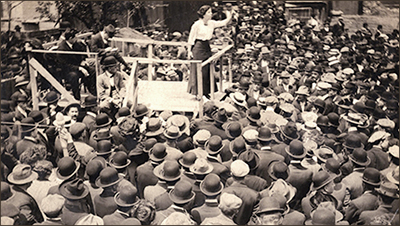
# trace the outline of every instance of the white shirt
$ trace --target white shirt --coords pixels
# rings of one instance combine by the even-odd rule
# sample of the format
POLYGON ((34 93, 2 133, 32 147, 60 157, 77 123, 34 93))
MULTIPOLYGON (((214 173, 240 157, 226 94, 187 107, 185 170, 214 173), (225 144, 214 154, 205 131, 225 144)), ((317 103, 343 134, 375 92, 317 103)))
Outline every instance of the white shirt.
POLYGON ((212 37, 214 30, 214 28, 219 27, 225 26, 228 22, 228 20, 217 21, 213 20, 209 20, 205 26, 204 21, 200 19, 193 24, 191 28, 189 36, 188 41, 189 44, 194 45, 195 40, 197 39, 205 41, 206 40, 210 40, 212 37))

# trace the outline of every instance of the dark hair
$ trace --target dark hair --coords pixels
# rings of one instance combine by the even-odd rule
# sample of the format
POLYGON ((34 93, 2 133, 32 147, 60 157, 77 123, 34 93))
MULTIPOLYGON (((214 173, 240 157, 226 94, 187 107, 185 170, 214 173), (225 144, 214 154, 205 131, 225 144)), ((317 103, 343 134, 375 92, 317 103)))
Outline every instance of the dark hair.
POLYGON ((71 38, 76 37, 74 36, 78 33, 77 32, 76 30, 67 28, 64 35, 66 40, 70 39, 71 38))
POLYGON ((197 13, 199 17, 199 18, 203 18, 205 14, 211 7, 210 5, 203 5, 197 12, 197 13))

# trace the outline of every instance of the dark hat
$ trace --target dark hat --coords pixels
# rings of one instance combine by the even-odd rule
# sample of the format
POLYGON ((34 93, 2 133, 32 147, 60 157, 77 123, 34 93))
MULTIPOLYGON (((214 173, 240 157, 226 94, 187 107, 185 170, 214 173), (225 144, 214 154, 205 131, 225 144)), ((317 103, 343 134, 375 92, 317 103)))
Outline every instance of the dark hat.
POLYGON ((275 134, 279 132, 280 130, 280 129, 277 125, 276 123, 269 123, 267 126, 271 131, 274 135, 275 134))
POLYGON ((269 164, 268 169, 268 173, 270 177, 274 180, 278 180, 280 178, 284 180, 286 180, 288 177, 290 172, 288 167, 286 163, 282 161, 278 160, 279 161, 273 161, 269 164))
POLYGON ((353 104, 350 108, 350 110, 351 110, 358 113, 364 113, 365 107, 364 103, 361 101, 356 102, 354 105, 353 104))
POLYGON ((13 169, 11 173, 9 174, 7 178, 10 183, 17 185, 21 185, 29 183, 37 179, 38 178, 38 174, 32 170, 31 166, 26 164, 17 164, 13 169))
POLYGON ((124 107, 120 108, 115 116, 117 118, 129 116, 131 113, 129 108, 127 107, 124 107))
POLYGON ((254 170, 254 169, 258 168, 260 162, 260 158, 258 154, 255 152, 251 150, 247 150, 242 152, 238 155, 238 159, 243 161, 248 165, 249 165, 250 170, 254 170))
POLYGON ((182 134, 180 130, 179 131, 179 127, 172 125, 170 126, 165 130, 164 129, 164 133, 163 133, 165 137, 169 139, 174 140, 178 139, 182 134))
POLYGON ((331 126, 338 127, 339 125, 339 116, 338 114, 334 112, 330 112, 327 116, 329 121, 329 126, 331 126))
POLYGON ((145 142, 144 140, 144 146, 143 151, 147 153, 148 153, 153 146, 157 143, 157 139, 153 138, 149 138, 148 140, 147 138, 145 142))
POLYGON ((367 99, 365 102, 365 108, 370 110, 374 110, 376 107, 376 101, 371 99, 367 99))
POLYGON ((253 122, 257 122, 259 121, 261 117, 260 113, 260 109, 258 107, 254 106, 249 109, 248 109, 246 113, 247 113, 247 119, 248 119, 253 122))
POLYGON ((399 189, 397 185, 389 181, 382 181, 379 188, 375 189, 379 194, 389 197, 397 199, 399 198, 399 189))
POLYGON ((242 135, 243 129, 243 128, 242 124, 236 121, 232 121, 234 122, 231 122, 226 126, 225 131, 226 135, 231 139, 233 139, 242 135))
POLYGON ((388 100, 386 105, 388 110, 399 110, 398 100, 394 99, 390 99, 392 100, 388 100))
POLYGON ((157 136, 163 133, 164 129, 162 126, 162 123, 160 119, 159 118, 155 118, 151 117, 146 124, 146 130, 145 135, 148 137, 152 137, 157 136))
POLYGON ((226 111, 224 108, 220 108, 219 110, 212 115, 212 118, 217 122, 221 123, 225 123, 228 119, 226 111))
POLYGON ((230 142, 229 147, 231 152, 234 153, 238 154, 246 150, 246 143, 244 138, 240 136, 240 137, 235 138, 234 140, 230 142))
POLYGON ((296 139, 290 142, 289 146, 285 148, 286 153, 290 156, 295 159, 302 159, 306 156, 306 152, 305 150, 302 142, 296 139))
POLYGON ((112 155, 110 160, 109 162, 110 166, 111 166, 117 169, 122 169, 127 167, 131 162, 131 161, 128 157, 127 153, 123 151, 117 151, 112 155))
POLYGON ((96 128, 100 128, 105 127, 111 124, 112 120, 109 118, 107 114, 103 113, 102 113, 98 115, 97 115, 95 120, 96 122, 96 128))
POLYGON ((208 196, 215 196, 219 194, 220 194, 224 187, 222 182, 221 182, 220 178, 217 174, 211 173, 209 174, 208 174, 200 184, 200 189, 202 193, 208 196))
POLYGON ((114 56, 108 56, 104 58, 101 63, 102 63, 103 66, 107 68, 110 67, 117 65, 117 61, 114 56))
POLYGON ((269 127, 265 126, 258 128, 258 134, 257 139, 261 141, 270 141, 275 139, 274 134, 272 134, 271 129, 269 127))
POLYGON ((115 168, 111 167, 105 167, 100 173, 98 178, 97 178, 95 182, 96 186, 103 188, 109 187, 118 183, 123 179, 123 177, 120 173, 119 175, 118 172, 115 168))
POLYGON ((283 213, 284 211, 285 210, 281 208, 279 203, 277 199, 273 197, 265 197, 260 200, 259 205, 258 211, 254 212, 258 215, 259 215, 263 213, 278 212, 283 213))
POLYGON ((28 118, 29 117, 33 118, 34 122, 39 124, 44 121, 44 117, 42 112, 38 110, 33 110, 28 114, 28 118))
POLYGON ((149 156, 150 160, 154 161, 155 162, 162 162, 165 158, 167 155, 166 148, 164 144, 160 143, 156 143, 150 150, 149 152, 149 156))
POLYGON ((341 171, 340 166, 341 168, 340 162, 336 159, 332 157, 333 158, 328 158, 325 163, 321 164, 321 168, 329 173, 332 173, 336 175, 336 176, 340 176, 342 174, 341 171))
POLYGON ((48 103, 46 104, 51 104, 57 102, 60 98, 61 97, 58 93, 54 91, 49 91, 51 92, 47 93, 44 99, 44 102, 48 103))
POLYGON ((97 155, 105 155, 109 154, 113 152, 113 149, 112 144, 110 140, 101 140, 97 142, 97 149, 95 149, 97 155))
POLYGON ((189 182, 185 180, 182 180, 177 183, 176 183, 174 188, 169 192, 169 196, 172 201, 177 204, 182 204, 187 203, 194 199, 195 198, 195 194, 193 190, 192 192, 192 184, 189 182))
POLYGON ((362 179, 363 182, 374 186, 377 187, 380 185, 381 181, 381 173, 377 169, 369 167, 368 167, 364 170, 363 174, 362 179))
POLYGON ((209 140, 205 143, 205 150, 210 154, 217 154, 223 149, 224 145, 223 145, 221 137, 217 135, 213 135, 215 136, 211 136, 209 140))
POLYGON ((11 101, 9 100, 3 100, 3 99, 0 101, 1 105, 1 113, 9 113, 11 110, 11 101))
POLYGON ((181 170, 180 166, 177 161, 173 160, 165 160, 159 165, 155 167, 153 171, 154 175, 158 177, 159 179, 170 182, 179 180, 182 174, 182 170, 181 170))
POLYGON ((110 134, 110 129, 108 128, 102 128, 98 130, 97 129, 93 137, 94 140, 98 142, 98 141, 103 140, 110 140, 113 136, 114 135, 110 134))
POLYGON ((183 167, 189 168, 194 164, 196 159, 197 159, 197 157, 195 153, 196 152, 189 151, 187 153, 186 151, 178 161, 183 167))
POLYGON ((314 102, 314 105, 322 108, 325 108, 325 101, 319 98, 316 98, 314 102))
POLYGON ((58 168, 56 172, 57 177, 62 180, 66 180, 70 178, 74 175, 76 174, 80 167, 80 163, 76 161, 72 158, 68 156, 67 156, 60 159, 57 164, 58 166, 58 168))
POLYGON ((137 190, 135 186, 126 186, 128 187, 124 187, 124 189, 121 189, 121 191, 115 194, 114 199, 115 202, 118 206, 123 207, 131 207, 135 205, 139 200, 139 199, 137 196, 137 190))
POLYGON ((12 190, 11 192, 10 186, 7 182, 3 181, 1 181, 1 187, 0 185, 1 191, 1 201, 7 200, 9 198, 13 195, 12 190))
POLYGON ((104 31, 108 33, 111 39, 114 35, 115 35, 116 31, 115 27, 111 24, 107 25, 105 28, 104 26, 104 31))
POLYGON ((364 144, 362 143, 361 138, 356 134, 351 134, 353 133, 346 135, 345 142, 344 141, 343 146, 349 149, 364 148, 364 144))
POLYGON ((97 97, 92 95, 87 95, 89 96, 86 96, 82 104, 83 109, 84 108, 87 108, 97 106, 97 97))
POLYGON ((336 223, 336 221, 335 212, 334 212, 329 209, 325 208, 317 208, 315 211, 311 220, 308 220, 304 223, 307 225, 335 225, 336 223))
POLYGON ((361 166, 367 166, 369 165, 371 161, 369 157, 367 156, 367 152, 362 148, 357 148, 353 150, 353 151, 349 156, 350 160, 354 163, 361 166))
POLYGON ((66 181, 61 184, 60 183, 59 190, 60 194, 65 198, 71 200, 79 200, 84 198, 89 194, 89 190, 87 186, 85 185, 81 179, 75 178, 77 179, 75 179, 71 181, 66 181))
POLYGON ((66 116, 71 107, 75 107, 78 108, 78 112, 79 111, 81 110, 81 106, 80 104, 76 102, 73 102, 69 104, 64 108, 63 112, 66 116))
POLYGON ((298 139, 299 138, 299 134, 298 133, 296 124, 293 122, 289 121, 285 126, 280 126, 281 131, 281 135, 282 135, 286 138, 290 140, 298 139))
POLYGON ((73 124, 72 124, 69 130, 69 131, 72 136, 72 137, 76 137, 78 134, 82 134, 83 131, 87 129, 86 124, 85 124, 81 122, 77 122, 73 124))
POLYGON ((327 172, 323 170, 321 171, 319 171, 313 175, 312 180, 313 184, 313 188, 317 190, 323 187, 335 179, 335 177, 327 172))
POLYGON ((107 163, 103 162, 99 159, 93 159, 89 161, 86 166, 86 173, 90 180, 91 179, 97 179, 97 178, 102 170, 105 168, 106 164, 107 163))
POLYGON ((143 116, 149 113, 149 110, 146 105, 142 104, 138 104, 133 112, 133 116, 136 118, 142 117, 143 116))

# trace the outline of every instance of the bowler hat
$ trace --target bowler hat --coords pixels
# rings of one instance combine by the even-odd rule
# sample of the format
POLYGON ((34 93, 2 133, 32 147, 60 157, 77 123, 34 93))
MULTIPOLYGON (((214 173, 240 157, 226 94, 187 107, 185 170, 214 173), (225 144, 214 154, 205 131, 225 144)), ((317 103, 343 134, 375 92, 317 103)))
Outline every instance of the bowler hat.
POLYGON ((87 108, 97 106, 97 97, 96 97, 92 95, 89 95, 85 97, 83 102, 82 105, 83 108, 87 108))
POLYGON ((243 131, 243 127, 241 123, 234 121, 232 122, 231 122, 226 126, 225 131, 226 135, 231 139, 235 139, 237 137, 241 136, 243 131))
POLYGON ((28 114, 28 118, 29 117, 33 118, 34 122, 39 124, 44 121, 44 117, 42 112, 38 110, 33 110, 28 114))
POLYGON ((255 152, 251 150, 247 150, 242 152, 238 155, 238 159, 244 161, 250 168, 250 170, 254 170, 254 169, 258 168, 260 162, 260 158, 258 154, 255 152))
POLYGON ((335 179, 335 177, 327 172, 322 170, 323 171, 319 171, 313 175, 312 180, 313 184, 313 188, 317 190, 320 189, 335 179))
POLYGON ((197 175, 206 175, 210 173, 213 169, 213 166, 205 159, 201 158, 197 158, 194 163, 194 164, 190 166, 190 172, 191 172, 197 175))
POLYGON ((113 152, 113 149, 112 144, 110 140, 101 140, 97 142, 97 149, 95 150, 97 155, 105 155, 109 154, 113 152))
POLYGON ((258 128, 258 134, 257 139, 260 141, 270 141, 274 139, 274 134, 272 134, 271 129, 269 127, 265 126, 258 128))
POLYGON ((209 174, 208 174, 200 184, 200 189, 202 193, 208 196, 214 196, 220 194, 224 187, 223 183, 221 182, 220 178, 217 174, 211 173, 209 174))
POLYGON ((289 146, 285 148, 286 153, 290 156, 295 159, 302 159, 306 156, 306 152, 304 149, 303 143, 300 141, 296 139, 290 142, 289 146))
POLYGON ((248 119, 253 122, 257 122, 259 121, 261 117, 260 113, 260 109, 258 107, 255 106, 251 107, 251 108, 247 110, 247 119, 248 119))
POLYGON ((162 162, 165 158, 167 155, 166 148, 164 144, 160 143, 156 143, 150 150, 149 152, 149 156, 150 160, 154 161, 155 162, 162 162))
POLYGON ((361 139, 358 135, 354 134, 350 134, 346 136, 345 141, 343 144, 343 146, 349 149, 364 148, 364 144, 362 143, 361 139))
POLYGON ((381 173, 376 169, 371 167, 367 167, 364 171, 363 173, 362 180, 363 182, 374 186, 377 187, 380 185, 381 181, 381 173))
POLYGON ((307 220, 305 223, 305 225, 335 225, 336 223, 335 212, 333 212, 330 210, 326 208, 320 208, 316 210, 315 211, 311 220, 307 220))
POLYGON ((21 126, 21 132, 26 132, 33 131, 35 128, 35 122, 33 118, 32 117, 28 117, 21 120, 22 125, 21 126))
POLYGON ((58 93, 54 91, 49 91, 51 92, 47 93, 44 99, 44 100, 47 104, 51 104, 57 102, 60 98, 61 97, 58 93))
POLYGON ((70 178, 77 173, 78 169, 79 171, 80 164, 79 162, 68 156, 67 156, 60 159, 57 164, 58 166, 58 168, 56 172, 57 177, 62 180, 66 180, 70 178))
POLYGON ((339 115, 337 113, 333 112, 332 112, 327 115, 327 116, 329 120, 329 126, 338 127, 339 125, 339 115))
POLYGON ((118 183, 123 179, 123 177, 120 173, 119 175, 118 172, 115 168, 111 167, 106 167, 100 172, 99 176, 96 180, 95 182, 96 186, 104 188, 109 187, 118 183))
POLYGON ((111 124, 112 120, 109 118, 107 114, 103 113, 102 113, 98 115, 97 115, 95 120, 96 122, 96 126, 94 127, 99 128, 105 127, 111 124))
POLYGON ((11 174, 9 174, 7 178, 10 183, 17 185, 21 185, 26 184, 35 180, 38 178, 38 174, 32 170, 31 166, 30 166, 26 164, 19 164, 15 166, 12 171, 11 174))
POLYGON ((109 163, 111 166, 117 169, 122 169, 127 167, 131 162, 131 161, 132 160, 128 159, 128 155, 123 151, 118 151, 112 155, 110 160, 109 163))
POLYGON ((197 158, 196 153, 192 151, 188 151, 187 153, 186 151, 178 161, 180 164, 181 165, 186 168, 190 168, 190 166, 192 166, 195 162, 195 161, 197 158))
POLYGON ((81 179, 75 178, 77 179, 75 179, 71 181, 65 181, 61 184, 59 186, 59 191, 62 196, 67 199, 72 200, 79 200, 84 198, 89 194, 89 190, 87 186, 88 185, 85 185, 81 179))
POLYGON ((129 108, 127 107, 124 107, 120 108, 115 116, 117 118, 129 116, 131 113, 129 108))
POLYGON ((131 207, 135 205, 139 200, 139 199, 137 196, 137 190, 135 186, 128 186, 123 189, 120 190, 120 192, 116 193, 114 197, 114 200, 117 205, 121 207, 131 207))
POLYGON ((79 111, 81 110, 81 106, 80 104, 76 102, 73 102, 69 104, 64 108, 63 112, 65 112, 63 113, 67 115, 67 114, 71 107, 76 107, 78 110, 79 111))
POLYGON ((161 120, 159 118, 155 118, 151 117, 153 118, 149 118, 148 122, 146 124, 146 130, 145 135, 149 137, 152 137, 157 136, 163 133, 164 129, 162 126, 161 120))
POLYGON ((257 211, 255 213, 258 215, 265 213, 278 212, 283 213, 284 211, 285 210, 280 207, 278 200, 273 197, 265 197, 261 199, 259 203, 259 207, 257 211))
POLYGON ((268 169, 268 173, 270 177, 274 180, 278 180, 280 178, 284 180, 285 180, 288 178, 290 170, 289 169, 286 163, 282 161, 273 161, 269 164, 268 169))
POLYGON ((182 134, 180 130, 179 131, 179 127, 172 125, 170 126, 165 130, 164 129, 164 133, 163 133, 165 137, 169 139, 174 140, 178 139, 182 134))
POLYGON ((76 137, 77 135, 81 135, 83 131, 87 129, 86 125, 84 123, 80 122, 77 122, 72 125, 71 126, 69 130, 69 131, 72 136, 72 137, 76 137))
POLYGON ((144 146, 143 151, 147 153, 148 153, 153 146, 157 143, 157 139, 153 138, 149 138, 148 140, 147 138, 145 142, 144 140, 144 146))
POLYGON ((230 151, 235 154, 238 154, 246 150, 246 143, 243 137, 237 137, 237 138, 230 142, 229 147, 230 151))
POLYGON ((330 158, 328 158, 322 165, 321 163, 321 168, 329 173, 332 173, 336 175, 336 176, 340 176, 342 173, 340 167, 341 167, 340 162, 336 159, 332 157, 330 158))
POLYGON ((174 188, 169 192, 169 196, 172 201, 176 204, 182 204, 187 203, 194 199, 195 198, 195 194, 193 190, 192 189, 192 184, 189 182, 185 180, 182 180, 175 184, 174 188))
POLYGON ((361 166, 367 166, 369 165, 371 161, 367 154, 367 152, 362 148, 357 148, 353 150, 353 151, 349 156, 350 160, 354 163, 361 166))
POLYGON ((114 135, 110 134, 110 129, 108 128, 102 128, 98 130, 96 130, 96 131, 94 135, 93 134, 93 139, 98 142, 98 141, 105 140, 110 140, 113 136, 114 135))
POLYGON ((397 185, 389 181, 382 181, 379 188, 375 189, 379 194, 389 197, 397 199, 399 198, 399 189, 397 185))
POLYGON ((170 181, 170 182, 179 180, 181 176, 182 172, 180 166, 177 161, 173 160, 165 160, 159 165, 155 167, 153 171, 155 176, 156 176, 160 179, 164 180, 165 181, 170 181))
POLYGON ((133 115, 136 119, 137 118, 141 117, 149 113, 149 110, 146 105, 142 104, 138 104, 134 111, 133 110, 133 115))
POLYGON ((212 136, 211 136, 209 140, 205 143, 205 150, 210 154, 217 154, 223 149, 224 145, 220 136, 216 135, 212 136))
POLYGON ((108 68, 109 67, 115 66, 117 65, 117 61, 114 56, 109 56, 105 57, 104 59, 102 59, 101 63, 104 67, 108 68))
POLYGON ((212 115, 212 118, 217 122, 221 123, 225 123, 228 119, 226 111, 224 108, 220 108, 219 110, 212 115))

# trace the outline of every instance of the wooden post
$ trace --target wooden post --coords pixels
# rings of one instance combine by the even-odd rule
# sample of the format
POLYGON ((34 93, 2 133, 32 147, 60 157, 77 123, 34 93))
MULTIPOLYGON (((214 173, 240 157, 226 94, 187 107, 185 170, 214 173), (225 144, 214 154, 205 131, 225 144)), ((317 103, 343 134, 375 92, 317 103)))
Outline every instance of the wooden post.
POLYGON ((215 76, 214 78, 215 70, 215 63, 212 61, 210 64, 210 92, 211 100, 214 100, 215 84, 215 76))
POLYGON ((231 57, 228 57, 228 65, 229 81, 229 86, 231 86, 233 81, 232 66, 232 61, 231 57))
POLYGON ((36 80, 38 72, 31 67, 30 68, 30 81, 32 97, 33 110, 39 110, 38 101, 38 93, 37 80, 36 80))
POLYGON ((122 45, 122 52, 123 56, 126 56, 126 50, 125 46, 126 48, 126 44, 123 40, 122 45))
MULTIPOLYGON (((204 102, 203 97, 203 86, 202 69, 201 62, 197 62, 199 63, 196 63, 197 79, 197 84, 198 94, 200 98, 199 105, 199 116, 201 120, 203 117, 203 106, 204 102)), ((193 70, 195 69, 194 67, 193 70)))
MULTIPOLYGON (((151 62, 149 65, 148 63, 148 80, 151 81, 152 81, 152 78, 153 66, 151 62)), ((154 45, 150 44, 148 46, 148 58, 152 58, 153 50, 153 46, 154 45)))
POLYGON ((222 71, 223 67, 222 56, 219 60, 220 64, 219 79, 220 80, 219 87, 219 92, 223 92, 223 69, 222 71))

